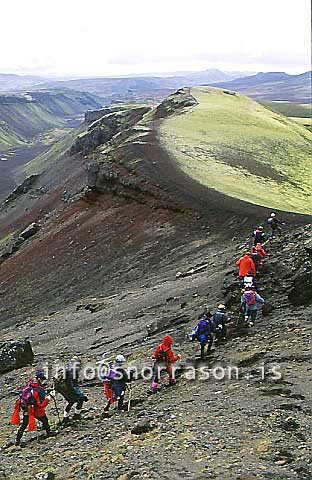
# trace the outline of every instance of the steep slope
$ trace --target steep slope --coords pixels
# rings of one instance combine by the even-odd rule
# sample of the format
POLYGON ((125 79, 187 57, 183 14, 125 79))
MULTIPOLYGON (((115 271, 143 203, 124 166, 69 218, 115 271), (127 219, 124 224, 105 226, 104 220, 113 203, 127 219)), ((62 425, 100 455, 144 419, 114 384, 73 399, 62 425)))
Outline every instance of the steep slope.
MULTIPOLYGON (((221 237, 206 229, 187 229, 186 224, 179 232, 181 244, 173 246, 167 222, 157 228, 150 216, 147 227, 155 229, 152 242, 160 241, 159 246, 162 252, 157 269, 149 272, 143 283, 133 279, 127 288, 116 289, 113 294, 80 298, 66 309, 43 316, 37 314, 19 324, 16 329, 2 329, 1 340, 27 335, 32 341, 36 356, 35 368, 42 367, 48 362, 52 370, 69 359, 73 351, 78 352, 89 369, 104 355, 109 360, 122 351, 131 366, 151 366, 150 358, 155 347, 166 333, 174 337, 174 351, 183 353, 182 368, 196 366, 196 379, 183 369, 175 388, 166 388, 164 378, 158 395, 149 396, 149 381, 140 379, 133 383, 133 400, 130 412, 115 413, 104 419, 101 415, 104 404, 102 383, 88 378, 81 387, 90 399, 83 409, 83 419, 79 422, 72 421, 53 439, 44 440, 43 434, 26 434, 24 449, 2 448, 0 452, 1 466, 8 477, 30 479, 35 475, 54 474, 56 480, 82 478, 123 480, 127 478, 202 479, 231 480, 236 479, 269 480, 273 479, 306 480, 311 479, 311 394, 309 373, 311 357, 311 307, 292 307, 287 297, 293 278, 299 265, 308 259, 303 246, 311 237, 311 227, 297 228, 280 241, 269 244, 270 256, 265 263, 266 270, 259 277, 261 292, 271 306, 271 313, 259 317, 255 329, 247 331, 238 329, 236 305, 233 310, 230 338, 201 365, 198 360, 198 345, 187 340, 185 336, 194 326, 205 305, 212 309, 223 297, 223 278, 227 284, 234 280, 233 265, 240 253, 249 246, 248 229, 240 228, 240 239, 234 223, 229 227, 233 238, 221 237), (176 271, 185 271, 196 264, 207 265, 205 270, 176 279, 176 271), (144 422, 149 432, 134 436, 132 429, 138 422, 144 422), (199 378, 199 366, 204 366, 211 376, 204 380, 199 378), (164 236, 169 249, 165 249, 164 236)), ((15 392, 30 374, 31 368, 24 368, 16 373, 0 377, 5 422, 0 434, 2 446, 11 444, 16 430, 8 424, 15 392)), ((138 269, 149 258, 150 250, 146 248, 144 257, 132 259, 131 266, 138 269)), ((54 405, 47 410, 55 429, 58 421, 54 405)), ((61 411, 65 401, 57 396, 58 407, 61 411)), ((236 292, 236 304, 240 295, 236 292)))
MULTIPOLYGON (((199 151, 207 146, 197 134, 212 130, 207 108, 220 124, 217 105, 222 105, 223 130, 233 128, 233 116, 240 122, 259 108, 265 126, 273 114, 248 99, 202 88, 180 90, 156 108, 125 106, 88 113, 82 131, 69 147, 61 143, 40 175, 31 177, 0 208, 0 288, 1 342, 15 337, 31 339, 35 353, 35 368, 56 367, 69 359, 74 352, 80 354, 85 364, 92 366, 103 357, 110 360, 118 353, 124 353, 131 365, 151 366, 150 356, 165 333, 174 337, 174 351, 183 353, 182 374, 175 389, 162 387, 159 395, 148 395, 150 381, 134 381, 134 400, 130 411, 102 419, 103 387, 97 379, 84 381, 83 388, 91 399, 85 404, 82 422, 72 422, 54 438, 41 441, 41 434, 25 434, 25 448, 18 450, 8 446, 16 431, 8 422, 17 392, 33 370, 28 367, 0 377, 1 402, 4 420, 1 432, 0 468, 8 478, 53 477, 57 479, 166 479, 269 480, 273 479, 306 480, 311 479, 311 408, 310 369, 311 309, 311 233, 310 217, 284 213, 285 226, 282 241, 274 240, 267 245, 269 256, 259 277, 260 288, 267 301, 267 307, 253 329, 247 331, 238 327, 239 290, 234 264, 238 257, 250 247, 250 230, 265 221, 271 210, 223 194, 196 181, 181 170, 174 155, 163 148, 163 127, 168 134, 168 122, 183 121, 199 109, 205 119, 184 130, 183 145, 195 133, 199 151), (199 362, 195 358, 199 346, 185 339, 206 305, 212 311, 220 301, 225 302, 234 314, 229 341, 212 354, 205 364, 209 369, 238 366, 240 374, 231 379, 190 380, 185 369, 193 365, 198 373, 199 362), (150 431, 141 435, 131 433, 137 421, 145 421, 150 431), (273 377, 272 367, 281 369, 282 377, 273 377), (213 100, 208 108, 202 94, 213 100), (227 97, 236 102, 229 108, 227 97)), ((48 413, 56 429, 57 412, 50 403, 48 413)), ((171 141, 176 149, 176 131, 172 130, 171 141)), ((58 398, 58 408, 62 410, 64 401, 58 398)))
POLYGON ((269 72, 267 73, 259 73, 255 75, 238 79, 228 82, 216 83, 212 83, 211 86, 232 90, 254 98, 257 100, 286 101, 301 103, 311 103, 311 72, 306 72, 299 75, 291 75, 281 72, 269 72))
POLYGON ((194 87, 189 91, 197 102, 196 106, 180 115, 173 115, 165 119, 160 128, 160 141, 169 154, 175 159, 182 170, 197 181, 219 192, 255 204, 283 210, 310 214, 312 205, 311 188, 311 134, 305 128, 282 116, 269 111, 255 102, 238 94, 206 87, 194 87))

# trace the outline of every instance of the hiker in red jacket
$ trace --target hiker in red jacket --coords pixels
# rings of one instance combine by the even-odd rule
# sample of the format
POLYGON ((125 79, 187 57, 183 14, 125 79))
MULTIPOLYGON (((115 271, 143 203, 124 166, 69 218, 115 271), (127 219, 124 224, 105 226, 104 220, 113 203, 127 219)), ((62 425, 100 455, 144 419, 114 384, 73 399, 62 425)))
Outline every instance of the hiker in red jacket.
POLYGON ((53 436, 56 434, 51 431, 48 419, 46 415, 46 406, 48 405, 50 398, 46 393, 43 382, 46 378, 43 372, 38 372, 35 379, 30 379, 26 386, 20 394, 20 399, 15 402, 14 411, 11 418, 11 424, 20 425, 20 409, 23 413, 23 418, 22 423, 17 433, 15 445, 19 446, 24 432, 28 426, 28 431, 34 431, 36 428, 36 419, 38 419, 42 424, 48 436, 53 436))
POLYGON ((236 263, 239 267, 239 277, 243 277, 249 273, 251 273, 255 278, 256 274, 256 269, 254 261, 252 259, 249 254, 245 254, 244 256, 239 259, 236 263))
POLYGON ((257 245, 252 247, 250 254, 255 266, 257 270, 259 266, 262 266, 262 260, 266 254, 266 252, 263 247, 260 243, 257 243, 257 245))
POLYGON ((172 342, 172 336, 165 336, 162 343, 157 347, 153 355, 154 364, 153 371, 153 376, 151 388, 152 388, 152 393, 156 393, 159 381, 161 375, 161 371, 165 370, 168 374, 169 378, 169 386, 175 385, 174 375, 172 367, 175 362, 181 359, 181 355, 174 355, 174 354, 171 348, 172 342))

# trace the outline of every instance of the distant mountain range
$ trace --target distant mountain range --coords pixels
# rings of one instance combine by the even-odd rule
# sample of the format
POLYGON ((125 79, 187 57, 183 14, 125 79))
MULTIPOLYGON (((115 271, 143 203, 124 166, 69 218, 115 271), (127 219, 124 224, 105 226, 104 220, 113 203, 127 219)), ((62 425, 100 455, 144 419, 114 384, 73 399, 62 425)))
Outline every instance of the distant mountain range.
POLYGON ((157 88, 163 89, 166 88, 174 89, 189 84, 230 81, 239 77, 244 77, 253 72, 226 72, 216 69, 206 69, 208 70, 197 72, 181 72, 157 74, 147 74, 122 76, 73 78, 65 79, 51 79, 38 76, 7 74, 0 73, 0 92, 24 90, 32 87, 45 88, 70 88, 90 91, 94 93, 105 95, 111 90, 111 86, 115 85, 117 91, 131 88, 143 90, 157 88))
POLYGON ((34 76, 24 76, 0 74, 0 91, 24 91, 30 89, 39 91, 49 89, 67 89, 92 93, 101 96, 104 104, 130 102, 158 102, 174 91, 184 86, 209 85, 236 91, 261 101, 287 101, 303 103, 311 102, 311 72, 307 72, 300 75, 291 75, 284 72, 270 72, 253 74, 244 72, 225 72, 214 68, 199 72, 182 72, 178 75, 160 76, 147 74, 144 76, 98 77, 67 79, 46 79, 34 76))
POLYGON ((222 88, 242 93, 257 100, 268 101, 288 101, 302 103, 307 103, 311 102, 311 71, 298 75, 290 75, 284 72, 275 72, 259 73, 255 75, 224 82, 210 83, 211 86, 222 88))

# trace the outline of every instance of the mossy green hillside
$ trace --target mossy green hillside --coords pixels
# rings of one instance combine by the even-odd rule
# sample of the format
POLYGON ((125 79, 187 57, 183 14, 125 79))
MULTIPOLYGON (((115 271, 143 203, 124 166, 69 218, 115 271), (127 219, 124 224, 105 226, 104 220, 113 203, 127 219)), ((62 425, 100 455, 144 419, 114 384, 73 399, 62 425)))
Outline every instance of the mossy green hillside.
POLYGON ((163 121, 159 129, 159 137, 162 144, 179 165, 184 172, 201 183, 224 194, 252 203, 286 211, 311 214, 312 208, 312 154, 311 133, 303 126, 277 113, 271 111, 254 101, 239 94, 209 87, 193 87, 190 92, 199 104, 178 115, 171 116, 163 121))

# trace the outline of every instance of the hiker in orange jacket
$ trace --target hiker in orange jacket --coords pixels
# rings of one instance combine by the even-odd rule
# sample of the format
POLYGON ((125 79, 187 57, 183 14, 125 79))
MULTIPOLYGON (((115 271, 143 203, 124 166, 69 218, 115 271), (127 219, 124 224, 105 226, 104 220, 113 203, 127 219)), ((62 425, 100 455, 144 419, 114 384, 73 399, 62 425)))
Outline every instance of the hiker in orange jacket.
POLYGON ((252 259, 249 254, 245 254, 244 256, 239 259, 236 263, 239 267, 239 277, 243 277, 249 273, 251 273, 255 278, 256 274, 256 268, 254 263, 252 259))
POLYGON ((172 343, 172 337, 168 335, 164 337, 163 341, 156 349, 153 355, 154 364, 153 371, 153 376, 151 388, 152 388, 152 393, 156 393, 161 373, 161 371, 165 369, 168 374, 169 378, 169 386, 175 385, 175 381, 172 367, 175 362, 181 359, 181 355, 174 355, 171 347, 172 343))

